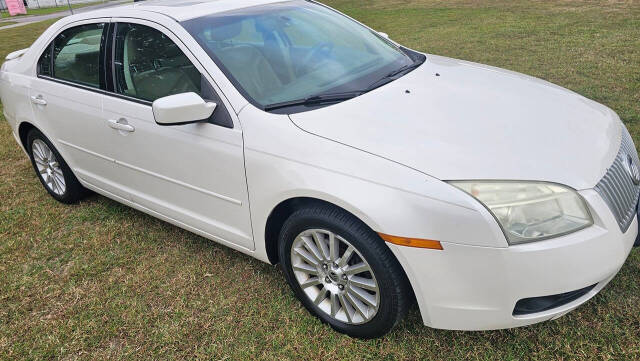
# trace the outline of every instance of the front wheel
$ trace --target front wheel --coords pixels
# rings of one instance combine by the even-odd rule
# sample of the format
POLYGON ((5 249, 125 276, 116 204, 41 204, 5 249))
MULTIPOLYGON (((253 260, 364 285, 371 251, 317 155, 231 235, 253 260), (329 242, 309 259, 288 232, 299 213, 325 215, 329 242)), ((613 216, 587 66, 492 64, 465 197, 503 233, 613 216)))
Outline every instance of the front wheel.
POLYGON ((285 223, 280 234, 279 245, 279 254, 281 263, 288 282, 299 299, 310 312, 340 332, 359 338, 369 338, 380 337, 392 329, 405 315, 411 301, 409 284, 399 264, 391 252, 377 234, 356 218, 344 211, 327 205, 319 205, 294 212, 285 223))

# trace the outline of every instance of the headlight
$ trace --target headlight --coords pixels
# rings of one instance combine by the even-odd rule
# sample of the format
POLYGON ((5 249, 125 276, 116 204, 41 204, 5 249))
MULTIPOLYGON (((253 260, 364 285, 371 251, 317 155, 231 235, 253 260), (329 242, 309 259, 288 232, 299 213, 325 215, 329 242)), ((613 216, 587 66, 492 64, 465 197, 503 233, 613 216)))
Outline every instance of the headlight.
POLYGON ((594 224, 591 215, 582 197, 571 188, 551 183, 537 182, 481 181, 453 181, 448 182, 471 195, 483 204, 495 216, 503 231, 510 245, 536 241, 571 233, 594 224))

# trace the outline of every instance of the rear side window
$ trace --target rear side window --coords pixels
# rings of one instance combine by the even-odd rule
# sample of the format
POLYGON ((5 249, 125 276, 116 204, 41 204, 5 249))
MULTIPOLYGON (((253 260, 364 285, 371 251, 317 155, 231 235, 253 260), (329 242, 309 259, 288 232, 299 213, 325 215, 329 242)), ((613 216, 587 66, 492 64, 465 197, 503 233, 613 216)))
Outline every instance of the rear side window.
MULTIPOLYGON (((49 75, 59 79, 68 81, 96 88, 100 88, 100 53, 101 45, 105 31, 105 23, 83 25, 71 28, 64 31, 56 37, 53 43, 52 60, 52 69, 47 70, 43 65, 39 67, 43 75, 49 75), (49 70, 50 74, 46 73, 49 70)), ((46 62, 46 54, 43 54, 41 61, 46 62)))
POLYGON ((116 93, 151 102, 166 96, 188 92, 194 92, 202 96, 201 74, 174 42, 161 32, 150 27, 138 24, 124 23, 118 23, 117 28, 115 45, 114 72, 116 93))

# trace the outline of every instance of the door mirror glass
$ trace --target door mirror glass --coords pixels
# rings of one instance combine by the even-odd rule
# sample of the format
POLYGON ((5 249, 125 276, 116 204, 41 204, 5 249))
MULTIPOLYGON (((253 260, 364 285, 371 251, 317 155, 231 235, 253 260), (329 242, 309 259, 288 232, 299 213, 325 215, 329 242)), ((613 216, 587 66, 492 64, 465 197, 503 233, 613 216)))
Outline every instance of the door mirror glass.
POLYGON ((158 99, 153 102, 152 107, 153 112, 156 123, 160 125, 179 125, 192 123, 209 120, 217 105, 212 102, 207 102, 194 92, 189 92, 163 97, 158 99))

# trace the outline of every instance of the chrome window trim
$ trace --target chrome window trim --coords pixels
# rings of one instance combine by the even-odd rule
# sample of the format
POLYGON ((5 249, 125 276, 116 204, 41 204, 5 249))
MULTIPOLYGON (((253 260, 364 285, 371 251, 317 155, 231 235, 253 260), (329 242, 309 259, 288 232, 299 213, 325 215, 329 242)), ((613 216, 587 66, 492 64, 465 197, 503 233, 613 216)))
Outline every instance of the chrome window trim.
POLYGON ((127 100, 144 105, 152 106, 152 102, 147 101, 135 98, 120 94, 97 88, 88 86, 78 83, 68 81, 48 76, 42 75, 38 75, 38 79, 39 78, 70 86, 97 93, 104 95, 110 96, 127 100))

